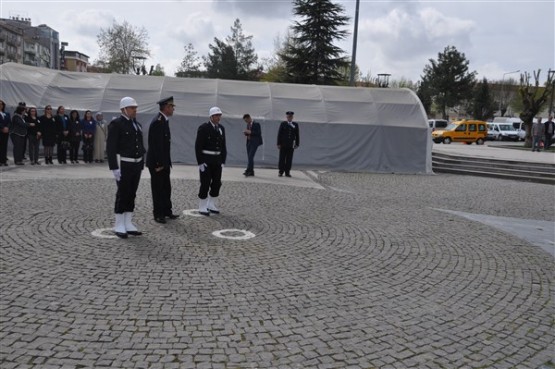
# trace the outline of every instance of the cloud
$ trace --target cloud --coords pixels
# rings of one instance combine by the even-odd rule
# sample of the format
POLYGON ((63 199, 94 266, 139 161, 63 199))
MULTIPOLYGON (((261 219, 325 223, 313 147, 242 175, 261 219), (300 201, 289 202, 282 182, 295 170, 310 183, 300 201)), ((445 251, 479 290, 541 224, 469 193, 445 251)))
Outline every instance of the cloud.
POLYGON ((288 18, 292 16, 293 4, 291 0, 213 0, 213 7, 216 11, 225 13, 232 12, 238 14, 244 14, 245 19, 252 16, 275 19, 277 17, 282 17, 285 22, 288 18))

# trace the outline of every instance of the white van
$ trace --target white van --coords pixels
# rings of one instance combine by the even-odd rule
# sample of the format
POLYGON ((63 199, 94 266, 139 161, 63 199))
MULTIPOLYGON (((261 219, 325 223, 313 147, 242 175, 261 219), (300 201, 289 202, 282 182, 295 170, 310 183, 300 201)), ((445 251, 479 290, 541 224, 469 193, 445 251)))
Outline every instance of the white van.
POLYGON ((430 119, 428 120, 429 128, 430 126, 432 132, 436 130, 443 130, 447 127, 449 123, 447 120, 439 119, 430 119))
POLYGON ((488 137, 494 139, 503 141, 504 140, 510 140, 519 141, 519 132, 514 128, 512 123, 500 123, 493 121, 495 122, 488 123, 488 137))
POLYGON ((513 140, 517 141, 520 140, 524 140, 525 136, 525 132, 522 120, 516 117, 494 117, 493 123, 503 124, 503 131, 499 130, 500 134, 498 138, 500 140, 513 140), (508 124, 512 127, 508 128, 506 127, 505 124, 508 124))

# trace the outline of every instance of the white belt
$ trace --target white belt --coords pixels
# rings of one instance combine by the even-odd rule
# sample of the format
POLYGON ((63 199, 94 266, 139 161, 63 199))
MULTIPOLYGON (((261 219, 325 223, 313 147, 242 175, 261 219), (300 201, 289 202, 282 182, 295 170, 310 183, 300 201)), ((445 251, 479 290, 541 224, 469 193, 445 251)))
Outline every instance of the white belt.
POLYGON ((143 160, 142 156, 141 158, 132 158, 124 157, 120 157, 120 160, 125 162, 129 162, 138 163, 142 161, 143 160))
POLYGON ((202 150, 203 155, 204 154, 211 155, 220 155, 221 153, 220 151, 216 151, 202 150))

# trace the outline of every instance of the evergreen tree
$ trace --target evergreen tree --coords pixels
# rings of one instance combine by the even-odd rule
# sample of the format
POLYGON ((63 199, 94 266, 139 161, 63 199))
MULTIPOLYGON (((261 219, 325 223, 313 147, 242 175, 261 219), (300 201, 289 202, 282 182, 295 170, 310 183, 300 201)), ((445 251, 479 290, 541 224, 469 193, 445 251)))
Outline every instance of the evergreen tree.
POLYGON ((490 90, 490 85, 485 77, 481 82, 477 83, 474 89, 473 98, 471 105, 471 112, 474 119, 486 121, 489 119, 493 118, 494 114, 497 109, 494 99, 490 90))
POLYGON ((280 54, 280 58, 285 62, 288 82, 311 84, 337 84, 344 79, 344 71, 349 68, 349 61, 343 55, 344 51, 333 44, 334 41, 343 39, 348 35, 348 31, 339 29, 346 25, 349 18, 343 15, 344 9, 342 5, 335 4, 328 0, 294 0, 294 14, 301 19, 294 22, 291 39, 285 51, 280 54))
POLYGON ((185 55, 179 68, 175 74, 176 77, 200 77, 202 73, 200 70, 200 60, 197 51, 196 52, 193 45, 194 44, 190 43, 184 47, 185 51, 185 55))
POLYGON ((424 77, 421 82, 419 82, 417 87, 416 92, 423 106, 428 117, 431 116, 432 110, 432 95, 431 90, 429 86, 429 82, 424 77))
POLYGON ((458 105, 465 100, 471 100, 474 85, 476 72, 469 72, 468 69, 469 62, 463 53, 458 52, 456 48, 452 46, 447 46, 442 53, 438 53, 438 60, 429 59, 430 65, 425 65, 423 79, 426 83, 434 102, 439 108, 444 119, 448 119, 447 109, 458 105))
POLYGON ((207 74, 209 78, 216 78, 240 80, 252 80, 258 78, 259 67, 253 67, 257 62, 258 58, 252 45, 252 36, 244 36, 240 21, 236 19, 232 28, 231 27, 232 34, 224 41, 214 38, 215 45, 209 44, 210 51, 207 57, 203 57, 204 63, 207 70, 207 74))

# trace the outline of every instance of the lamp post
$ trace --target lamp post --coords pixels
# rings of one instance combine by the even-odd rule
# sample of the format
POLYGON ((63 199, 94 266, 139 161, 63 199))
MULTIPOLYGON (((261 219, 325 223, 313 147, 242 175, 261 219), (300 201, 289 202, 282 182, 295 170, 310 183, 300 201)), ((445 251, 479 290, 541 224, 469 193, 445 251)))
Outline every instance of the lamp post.
POLYGON ((551 97, 549 110, 548 117, 548 118, 554 115, 555 111, 554 113, 553 107, 554 103, 555 81, 555 70, 549 70, 548 75, 548 80, 551 79, 552 85, 551 97))
POLYGON ((357 42, 358 28, 358 24, 359 6, 360 0, 356 0, 355 18, 354 23, 353 43, 352 52, 352 56, 350 72, 350 86, 354 86, 355 84, 355 78, 356 58, 357 42))
POLYGON ((501 87, 501 99, 499 108, 499 112, 500 116, 503 116, 502 109, 505 103, 504 88, 504 81, 505 75, 512 74, 520 72, 520 70, 514 70, 516 71, 508 72, 504 73, 502 78, 501 87))

